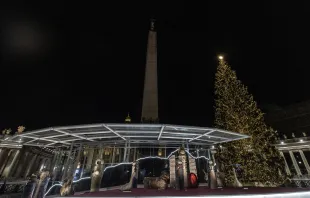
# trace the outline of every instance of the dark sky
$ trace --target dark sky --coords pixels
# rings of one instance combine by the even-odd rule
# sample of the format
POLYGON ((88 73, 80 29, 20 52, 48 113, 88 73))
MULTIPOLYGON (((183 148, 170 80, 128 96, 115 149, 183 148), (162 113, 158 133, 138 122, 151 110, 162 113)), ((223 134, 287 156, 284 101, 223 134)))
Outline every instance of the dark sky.
POLYGON ((0 128, 9 127, 16 128, 20 123, 31 129, 59 125, 82 124, 101 122, 122 122, 129 111, 134 122, 140 121, 145 62, 146 44, 150 18, 153 14, 157 18, 158 42, 159 110, 160 122, 167 123, 207 126, 213 126, 213 97, 214 75, 217 63, 216 56, 220 53, 224 54, 241 80, 247 85, 260 105, 271 104, 283 105, 310 99, 309 88, 310 83, 308 59, 309 53, 309 11, 305 1, 298 1, 287 3, 283 1, 253 1, 236 3, 236 1, 204 1, 200 4, 195 1, 144 1, 140 2, 126 1, 108 1, 111 3, 93 3, 86 1, 67 3, 63 1, 23 1, 11 0, 9 5, 0 4, 1 53, 0 60, 1 75, 0 128))

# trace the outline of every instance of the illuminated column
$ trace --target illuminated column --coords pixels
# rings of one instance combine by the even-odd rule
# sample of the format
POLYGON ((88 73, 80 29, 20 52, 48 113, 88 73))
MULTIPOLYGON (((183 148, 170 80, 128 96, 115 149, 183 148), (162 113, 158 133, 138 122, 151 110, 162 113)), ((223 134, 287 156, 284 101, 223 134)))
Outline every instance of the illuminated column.
POLYGON ((290 175, 291 175, 291 172, 288 165, 285 157, 282 151, 280 151, 280 154, 284 160, 285 164, 285 169, 287 174, 290 175))
POLYGON ((133 161, 136 161, 136 147, 134 148, 133 161))
POLYGON ((54 180, 59 180, 59 177, 58 177, 61 172, 62 172, 62 168, 64 167, 64 151, 59 151, 58 154, 57 159, 55 165, 53 169, 54 180))
POLYGON ((166 153, 167 155, 166 150, 167 152, 166 146, 165 144, 165 153, 164 157, 166 158, 167 156, 166 153))
POLYGON ((2 147, 0 154, 0 165, 2 165, 6 158, 6 156, 8 152, 8 150, 3 148, 2 147))
POLYGON ((115 145, 113 148, 112 154, 112 158, 111 165, 113 165, 115 161, 115 145))
POLYGON ((5 168, 3 173, 2 175, 6 177, 10 177, 12 173, 14 170, 14 166, 19 156, 20 152, 20 150, 16 150, 16 153, 15 151, 14 156, 10 164, 5 168))
POLYGON ((118 163, 121 163, 122 161, 121 159, 122 157, 121 153, 122 155, 122 149, 121 148, 117 148, 119 149, 119 156, 118 163))
POLYGON ((71 174, 73 169, 74 169, 74 165, 76 157, 75 158, 76 154, 76 151, 78 150, 74 149, 71 156, 69 161, 69 165, 67 171, 67 177, 71 177, 73 175, 71 174))
POLYGON ((25 172, 24 177, 25 179, 28 175, 29 177, 30 171, 33 165, 36 160, 37 156, 37 154, 33 154, 31 155, 32 157, 27 167, 25 172))
POLYGON ((110 151, 109 154, 109 162, 107 162, 111 164, 110 165, 112 164, 113 152, 113 148, 111 153, 110 151))
POLYGON ((138 181, 140 169, 139 171, 139 161, 137 161, 136 164, 136 169, 135 176, 137 181, 138 181))
POLYGON ((45 163, 44 161, 43 168, 45 169, 49 167, 51 163, 51 159, 49 158, 45 158, 45 163))
POLYGON ((289 151, 290 156, 292 160, 294 167, 296 171, 297 175, 302 175, 298 165, 294 156, 293 152, 291 151, 289 151))
POLYGON ((11 148, 10 150, 6 150, 8 151, 4 154, 3 158, 4 158, 0 171, 1 176, 2 176, 4 171, 6 167, 10 157, 11 157, 12 152, 13 152, 11 148))
POLYGON ((127 143, 126 141, 124 151, 123 162, 127 161, 126 160, 127 148, 127 143))
POLYGON ((102 160, 103 158, 103 151, 104 149, 102 144, 101 143, 100 147, 97 159, 95 160, 99 159, 98 158, 102 160))
POLYGON ((77 156, 75 160, 75 162, 70 173, 73 177, 74 179, 76 169, 77 169, 78 164, 80 161, 81 154, 82 148, 82 143, 79 148, 77 156))
POLYGON ((43 159, 39 154, 31 170, 31 173, 34 173, 40 169, 40 165, 42 164, 43 159))
POLYGON ((41 157, 41 159, 38 169, 40 172, 42 170, 45 162, 45 158, 41 157))
POLYGON ((47 171, 48 169, 51 174, 53 171, 57 160, 58 152, 55 152, 53 156, 52 160, 50 159, 48 164, 47 165, 47 171))
POLYGON ((200 158, 198 157, 200 157, 199 153, 199 149, 196 149, 196 153, 197 163, 197 176, 199 179, 200 165, 200 158))
POLYGON ((20 159, 18 163, 18 166, 16 168, 15 177, 17 178, 24 177, 21 174, 22 170, 25 170, 25 166, 27 169, 27 165, 26 164, 29 159, 28 159, 30 156, 29 152, 25 152, 25 154, 24 155, 20 157, 20 159))
POLYGON ((87 170, 91 170, 92 166, 92 164, 94 153, 94 149, 93 148, 88 150, 87 164, 85 169, 87 170))
POLYGON ((42 171, 46 166, 47 161, 48 159, 47 158, 43 158, 39 167, 39 170, 42 171))
POLYGON ((306 158, 302 150, 299 150, 299 152, 303 161, 304 164, 306 168, 308 174, 310 175, 310 168, 306 158))
POLYGON ((129 140, 128 147, 126 158, 126 162, 129 162, 130 158, 130 155, 131 151, 130 153, 131 149, 130 141, 129 140))
POLYGON ((186 141, 187 150, 189 153, 189 141, 186 141))
POLYGON ((71 156, 70 156, 72 152, 73 146, 73 141, 71 144, 70 151, 68 152, 66 164, 65 163, 62 179, 62 181, 66 178, 69 165, 70 159, 71 156))
POLYGON ((81 168, 80 178, 82 178, 85 168, 86 156, 88 153, 88 151, 84 149, 83 156, 84 154, 83 162, 81 168))

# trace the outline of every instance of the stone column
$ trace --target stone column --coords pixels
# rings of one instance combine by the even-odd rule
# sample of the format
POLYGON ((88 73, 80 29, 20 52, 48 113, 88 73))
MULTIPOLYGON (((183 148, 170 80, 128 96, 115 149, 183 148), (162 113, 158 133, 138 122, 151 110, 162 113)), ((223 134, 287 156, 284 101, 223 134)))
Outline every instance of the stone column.
POLYGON ((98 160, 98 158, 101 159, 103 158, 103 151, 104 149, 102 144, 101 143, 100 147, 97 158, 98 160))
POLYGON ((166 159, 167 156, 167 152, 166 154, 167 149, 166 151, 166 144, 165 146, 165 152, 164 156, 166 159))
MULTIPOLYGON (((43 169, 44 161, 45 163, 45 158, 41 157, 40 158, 40 163, 38 164, 38 168, 35 169, 41 171, 43 169)), ((37 163, 36 162, 36 164, 37 164, 37 163)))
POLYGON ((187 152, 188 151, 189 153, 189 141, 186 141, 187 152))
POLYGON ((71 144, 70 151, 68 153, 67 159, 64 169, 62 179, 62 181, 66 178, 69 165, 71 155, 73 147, 73 141, 71 144))
POLYGON ((38 171, 40 167, 40 163, 41 164, 43 159, 42 158, 39 154, 38 155, 33 165, 30 170, 30 174, 34 173, 38 171))
POLYGON ((130 140, 128 143, 128 148, 126 156, 126 162, 129 162, 130 160, 131 149, 130 140))
POLYGON ((124 153, 123 162, 126 162, 126 158, 127 150, 127 141, 125 144, 124 153))
POLYGON ((8 177, 9 177, 13 174, 12 173, 14 170, 15 163, 16 163, 20 153, 20 150, 16 150, 16 153, 15 151, 14 156, 11 162, 5 169, 3 173, 3 176, 8 177))
POLYGON ((51 159, 52 158, 46 158, 45 162, 44 163, 43 168, 49 170, 49 166, 50 167, 52 162, 51 159))
POLYGON ((298 176, 302 175, 299 167, 294 156, 293 152, 291 151, 289 151, 290 156, 292 160, 294 167, 296 171, 297 175, 300 175, 298 176))
POLYGON ((112 158, 111 165, 114 165, 115 159, 115 145, 113 148, 112 154, 112 158))
POLYGON ((83 154, 84 156, 82 166, 81 164, 81 169, 80 178, 82 178, 85 168, 86 159, 86 155, 89 153, 85 150, 84 149, 83 154))
POLYGON ((40 171, 44 170, 47 164, 48 160, 48 158, 43 158, 41 164, 39 168, 41 169, 39 169, 40 171))
POLYGON ((30 155, 29 152, 25 152, 25 154, 24 155, 20 157, 19 163, 17 169, 15 173, 15 177, 19 178, 24 176, 20 175, 22 174, 22 170, 26 170, 24 169, 28 167, 27 166, 26 163, 30 160, 32 159, 29 159, 30 155))
POLYGON ((72 153, 71 157, 72 156, 71 158, 70 156, 69 165, 67 171, 67 177, 69 177, 73 174, 70 173, 73 173, 74 165, 76 157, 76 154, 77 150, 75 149, 72 153))
POLYGON ((201 170, 200 169, 200 160, 199 149, 196 149, 196 153, 197 163, 197 177, 199 180, 199 174, 201 170))
POLYGON ((136 161, 136 147, 134 148, 133 161, 136 161))
MULTIPOLYGON (((111 165, 112 164, 113 152, 113 148, 111 154, 109 151, 109 162, 107 162, 111 165)), ((106 162, 106 164, 107 164, 107 163, 106 162)))
POLYGON ((139 165, 139 161, 136 161, 136 170, 135 174, 136 180, 138 183, 139 175, 139 171, 140 173, 139 167, 140 169, 139 165))
POLYGON ((28 164, 25 172, 24 177, 25 178, 31 174, 30 172, 33 165, 36 160, 37 156, 37 154, 32 154, 31 157, 32 157, 30 161, 29 160, 29 164, 28 164))
POLYGON ((85 169, 90 171, 92 167, 92 163, 94 154, 94 149, 92 148, 93 149, 89 149, 88 152, 87 161, 86 168, 85 169))
POLYGON ((54 180, 58 180, 58 177, 59 173, 63 172, 62 171, 63 165, 64 167, 63 160, 64 153, 63 151, 59 151, 58 153, 57 160, 55 166, 52 171, 53 171, 54 180))
POLYGON ((7 155, 9 151, 10 150, 6 149, 2 148, 0 154, 0 164, 1 166, 6 159, 7 155))
POLYGON ((78 164, 80 161, 81 153, 82 149, 82 145, 80 145, 76 159, 72 169, 71 174, 73 177, 74 179, 76 169, 78 165, 78 164))
POLYGON ((299 150, 299 152, 301 156, 303 162, 306 168, 308 175, 310 175, 310 167, 306 158, 302 150, 299 150))
POLYGON ((53 156, 52 160, 48 161, 51 162, 47 165, 47 169, 48 169, 50 173, 52 173, 56 164, 57 159, 58 155, 58 152, 55 152, 53 156))
POLYGON ((290 175, 291 175, 291 172, 288 165, 284 155, 282 151, 280 151, 280 155, 281 155, 285 163, 285 169, 287 174, 290 175))
POLYGON ((5 169, 9 160, 9 158, 10 158, 13 151, 12 149, 8 150, 7 150, 6 154, 5 152, 3 158, 4 158, 0 171, 0 175, 2 176, 5 169))

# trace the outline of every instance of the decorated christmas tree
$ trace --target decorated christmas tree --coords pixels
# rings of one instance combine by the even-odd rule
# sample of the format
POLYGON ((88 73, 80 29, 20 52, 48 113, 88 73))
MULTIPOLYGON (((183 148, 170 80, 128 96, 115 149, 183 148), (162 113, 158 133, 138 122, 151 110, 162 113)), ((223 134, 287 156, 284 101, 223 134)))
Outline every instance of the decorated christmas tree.
POLYGON ((266 185, 275 185, 282 184, 285 178, 284 162, 278 151, 273 144, 276 143, 276 132, 265 124, 263 114, 254 100, 252 95, 248 92, 247 87, 242 84, 240 80, 237 79, 236 72, 232 70, 230 66, 224 61, 223 57, 220 56, 217 70, 215 78, 215 126, 218 128, 241 133, 251 136, 245 139, 223 144, 217 151, 217 158, 220 165, 219 169, 225 174, 225 182, 228 186, 234 182, 233 166, 240 165, 240 170, 238 171, 239 179, 243 184, 254 184, 254 182, 266 185))

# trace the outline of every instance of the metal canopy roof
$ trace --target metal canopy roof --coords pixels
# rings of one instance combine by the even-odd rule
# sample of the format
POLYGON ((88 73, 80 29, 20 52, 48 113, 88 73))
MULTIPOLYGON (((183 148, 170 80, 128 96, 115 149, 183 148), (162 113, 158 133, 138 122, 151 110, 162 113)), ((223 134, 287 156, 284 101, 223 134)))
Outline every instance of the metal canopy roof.
POLYGON ((73 141, 75 145, 79 144, 94 145, 104 144, 102 145, 123 145, 127 142, 130 142, 131 147, 135 146, 150 145, 179 145, 187 142, 191 145, 201 145, 208 146, 220 143, 241 139, 248 138, 249 136, 242 134, 213 128, 160 124, 128 124, 116 123, 112 124, 104 123, 99 124, 79 125, 72 126, 54 127, 25 132, 21 134, 17 134, 6 139, 1 142, 0 146, 4 147, 16 145, 20 146, 24 145, 46 147, 57 147, 70 146, 73 141))

